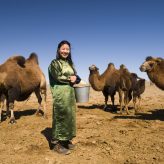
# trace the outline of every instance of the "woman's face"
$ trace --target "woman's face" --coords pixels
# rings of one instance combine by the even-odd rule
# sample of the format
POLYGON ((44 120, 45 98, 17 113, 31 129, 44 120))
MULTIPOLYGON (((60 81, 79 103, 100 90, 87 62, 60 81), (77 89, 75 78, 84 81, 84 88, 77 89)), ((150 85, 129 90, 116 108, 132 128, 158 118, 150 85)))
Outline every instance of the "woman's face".
POLYGON ((64 44, 60 47, 59 51, 59 55, 60 54, 62 58, 66 59, 69 55, 70 51, 70 49, 69 45, 65 44, 64 44))

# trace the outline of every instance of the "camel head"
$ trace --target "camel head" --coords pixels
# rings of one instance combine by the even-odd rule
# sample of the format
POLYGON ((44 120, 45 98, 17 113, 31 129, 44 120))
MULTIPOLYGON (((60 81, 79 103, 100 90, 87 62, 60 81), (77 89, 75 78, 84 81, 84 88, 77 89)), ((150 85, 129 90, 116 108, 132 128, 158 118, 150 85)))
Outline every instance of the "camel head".
POLYGON ((100 69, 95 66, 96 65, 91 65, 89 68, 90 72, 96 72, 100 69))
POLYGON ((162 58, 154 58, 150 56, 148 56, 145 61, 140 67, 140 71, 143 72, 151 72, 162 60, 162 58))

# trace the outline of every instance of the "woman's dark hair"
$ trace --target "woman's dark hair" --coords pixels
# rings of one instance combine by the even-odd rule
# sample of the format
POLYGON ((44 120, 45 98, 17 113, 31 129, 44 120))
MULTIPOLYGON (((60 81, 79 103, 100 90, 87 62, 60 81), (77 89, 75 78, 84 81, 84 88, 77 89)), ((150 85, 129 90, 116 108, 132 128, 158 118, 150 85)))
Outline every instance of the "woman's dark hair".
POLYGON ((69 54, 67 58, 68 63, 71 65, 76 75, 76 69, 75 71, 73 60, 72 62, 71 51, 71 46, 70 42, 66 41, 68 40, 64 40, 62 41, 58 44, 56 55, 56 59, 61 59, 62 57, 59 52, 59 48, 60 49, 62 45, 67 44, 69 46, 70 50, 69 54))

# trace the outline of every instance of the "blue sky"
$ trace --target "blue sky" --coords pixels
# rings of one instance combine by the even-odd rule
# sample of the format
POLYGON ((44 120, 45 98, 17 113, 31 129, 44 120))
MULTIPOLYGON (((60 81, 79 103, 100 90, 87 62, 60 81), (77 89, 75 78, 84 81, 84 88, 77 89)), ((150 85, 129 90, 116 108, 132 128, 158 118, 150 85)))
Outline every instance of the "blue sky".
POLYGON ((0 0, 0 65, 9 57, 13 55, 22 55, 27 58, 31 52, 36 52, 38 55, 40 65, 48 80, 47 68, 51 61, 56 55, 56 49, 59 42, 64 39, 70 41, 72 45, 72 57, 79 75, 80 75, 83 80, 88 81, 89 72, 88 67, 94 63, 99 69, 100 73, 103 73, 110 62, 114 63, 117 68, 119 68, 120 64, 125 64, 130 71, 136 73, 141 77, 148 79, 146 73, 140 72, 139 67, 147 56, 155 56, 164 57, 164 0, 0 0))

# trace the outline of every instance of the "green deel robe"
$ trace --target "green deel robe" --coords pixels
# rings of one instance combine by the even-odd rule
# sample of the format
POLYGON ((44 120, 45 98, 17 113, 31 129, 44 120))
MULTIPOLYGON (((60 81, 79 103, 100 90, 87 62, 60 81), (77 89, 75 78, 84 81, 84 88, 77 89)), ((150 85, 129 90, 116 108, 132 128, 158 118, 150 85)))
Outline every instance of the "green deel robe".
POLYGON ((70 140, 74 137, 76 136, 76 103, 74 89, 70 84, 69 77, 70 75, 74 75, 74 72, 72 68, 66 60, 59 59, 59 60, 54 59, 51 63, 48 68, 50 85, 52 95, 53 99, 53 112, 52 131, 52 138, 55 139, 63 141, 64 140, 70 140))

